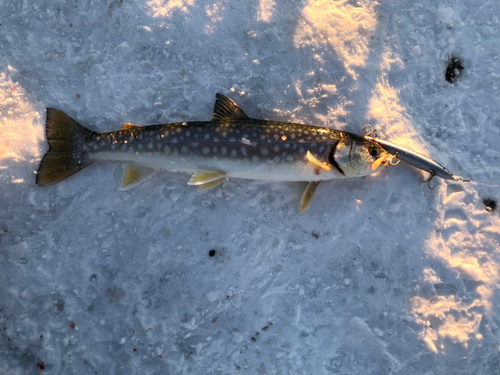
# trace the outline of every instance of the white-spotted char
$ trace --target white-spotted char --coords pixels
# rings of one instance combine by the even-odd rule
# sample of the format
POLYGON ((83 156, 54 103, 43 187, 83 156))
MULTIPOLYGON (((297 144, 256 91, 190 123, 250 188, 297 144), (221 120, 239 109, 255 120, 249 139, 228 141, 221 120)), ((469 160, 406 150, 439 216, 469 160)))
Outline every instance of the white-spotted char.
MULTIPOLYGON (((327 128, 301 124, 252 119, 247 116, 233 101, 221 94, 216 94, 217 99, 211 121, 201 122, 184 122, 145 126, 137 126, 127 123, 118 131, 106 133, 96 133, 84 127, 62 112, 54 109, 47 109, 46 133, 50 149, 42 159, 36 181, 38 185, 48 185, 59 182, 96 161, 107 160, 124 162, 124 175, 121 189, 126 190, 138 184, 159 169, 175 172, 186 172, 192 174, 189 185, 199 185, 202 190, 216 186, 230 177, 274 181, 301 181, 316 182, 337 178, 360 177, 379 172, 390 159, 390 155, 377 143, 351 133, 327 128)), ((315 189, 309 188, 307 204, 301 211, 307 208, 315 189)))

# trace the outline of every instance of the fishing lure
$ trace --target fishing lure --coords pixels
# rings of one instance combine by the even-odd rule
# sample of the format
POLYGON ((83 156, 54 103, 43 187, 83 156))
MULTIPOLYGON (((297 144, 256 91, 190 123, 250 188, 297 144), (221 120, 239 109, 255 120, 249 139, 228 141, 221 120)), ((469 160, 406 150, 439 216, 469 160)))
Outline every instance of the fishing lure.
POLYGON ((364 137, 367 139, 377 143, 381 146, 388 152, 398 159, 398 162, 394 164, 391 160, 392 165, 398 164, 400 160, 419 169, 430 173, 430 177, 422 182, 427 182, 430 189, 434 189, 430 186, 430 182, 435 176, 448 180, 452 180, 460 182, 466 182, 486 186, 495 187, 499 187, 499 185, 490 185, 477 182, 453 175, 448 169, 432 159, 422 154, 404 147, 376 138, 376 130, 372 130, 364 137), (372 133, 375 137, 371 137, 372 133))

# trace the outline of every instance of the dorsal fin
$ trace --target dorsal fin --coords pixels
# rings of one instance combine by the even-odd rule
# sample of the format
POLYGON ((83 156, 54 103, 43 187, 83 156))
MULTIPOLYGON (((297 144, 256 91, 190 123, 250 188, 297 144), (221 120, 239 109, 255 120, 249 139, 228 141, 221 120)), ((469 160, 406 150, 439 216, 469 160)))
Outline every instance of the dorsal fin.
POLYGON ((243 119, 249 118, 241 109, 240 109, 236 103, 224 95, 217 92, 216 97, 217 98, 215 103, 214 110, 211 120, 243 119))

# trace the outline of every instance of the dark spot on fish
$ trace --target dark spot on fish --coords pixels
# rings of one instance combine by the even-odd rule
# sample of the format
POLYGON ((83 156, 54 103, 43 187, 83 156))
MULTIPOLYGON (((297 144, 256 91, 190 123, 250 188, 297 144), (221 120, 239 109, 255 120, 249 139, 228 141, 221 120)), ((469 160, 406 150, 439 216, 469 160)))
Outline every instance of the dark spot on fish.
POLYGON ((489 198, 485 198, 484 200, 483 198, 483 203, 485 206, 486 211, 490 212, 492 214, 496 212, 497 208, 497 204, 496 200, 489 198))
POLYGON ((454 56, 453 56, 449 59, 445 74, 445 78, 447 82, 452 83, 454 83, 458 78, 461 74, 464 68, 462 61, 458 58, 454 56))
POLYGON ((210 257, 214 257, 216 254, 216 250, 213 249, 209 251, 209 255, 210 257))

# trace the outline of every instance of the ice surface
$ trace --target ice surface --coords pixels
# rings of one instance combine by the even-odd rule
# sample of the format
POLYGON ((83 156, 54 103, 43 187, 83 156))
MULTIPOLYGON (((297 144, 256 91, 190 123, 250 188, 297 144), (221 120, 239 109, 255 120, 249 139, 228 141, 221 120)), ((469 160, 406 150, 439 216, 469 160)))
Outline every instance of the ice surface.
POLYGON ((145 124, 210 119, 216 91, 231 97, 252 117, 317 124, 359 133, 366 123, 379 129, 379 137, 428 154, 458 175, 488 184, 500 184, 499 3, 494 1, 435 1, 217 0, 66 0, 0 0, 0 374, 498 374, 500 363, 500 279, 500 221, 497 212, 487 212, 483 199, 499 200, 498 188, 439 181, 434 191, 418 181, 423 173, 404 165, 388 168, 375 177, 321 183, 309 210, 299 216, 297 207, 304 184, 233 180, 203 194, 186 185, 189 175, 157 173, 138 188, 119 193, 122 167, 112 163, 97 164, 54 186, 36 187, 34 173, 47 146, 44 133, 45 107, 61 109, 95 131, 118 130, 123 123, 145 124), (444 80, 449 59, 460 58, 464 68, 452 85, 444 80))

